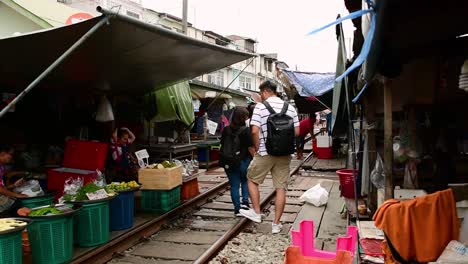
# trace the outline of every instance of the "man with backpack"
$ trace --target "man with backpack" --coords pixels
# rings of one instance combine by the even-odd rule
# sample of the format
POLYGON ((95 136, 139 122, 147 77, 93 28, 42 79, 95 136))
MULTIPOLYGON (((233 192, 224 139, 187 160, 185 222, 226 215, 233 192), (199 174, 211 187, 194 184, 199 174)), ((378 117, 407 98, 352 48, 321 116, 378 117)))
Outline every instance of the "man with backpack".
POLYGON ((258 185, 263 183, 268 173, 272 173, 273 184, 276 189, 275 212, 275 216, 272 226, 272 234, 280 233, 282 227, 280 220, 283 213, 286 201, 286 193, 290 170, 291 155, 295 150, 295 138, 299 133, 299 122, 297 112, 294 107, 276 96, 277 85, 272 82, 266 81, 259 86, 263 103, 258 103, 255 108, 250 122, 253 142, 256 152, 247 172, 249 193, 253 209, 242 209, 239 211, 241 215, 255 222, 261 223, 260 198, 259 188, 258 185))

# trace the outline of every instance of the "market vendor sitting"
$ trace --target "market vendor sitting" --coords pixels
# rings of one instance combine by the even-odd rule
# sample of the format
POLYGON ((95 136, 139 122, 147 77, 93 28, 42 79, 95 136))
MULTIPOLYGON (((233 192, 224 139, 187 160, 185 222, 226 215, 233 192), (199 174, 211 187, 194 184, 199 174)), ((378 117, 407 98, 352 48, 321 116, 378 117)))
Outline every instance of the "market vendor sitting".
POLYGON ((118 182, 124 181, 126 182, 133 181, 137 181, 137 168, 136 164, 135 159, 131 154, 130 149, 130 145, 134 142, 135 138, 134 134, 127 128, 123 127, 122 128, 116 129, 113 134, 111 139, 110 152, 113 164, 114 170, 114 176, 112 180, 118 182))
POLYGON ((4 177, 6 173, 6 165, 12 162, 13 158, 14 149, 8 145, 0 144, 0 214, 9 214, 13 212, 19 208, 19 203, 15 198, 23 198, 28 196, 23 194, 19 194, 12 191, 11 190, 22 185, 25 181, 22 179, 18 180, 9 186, 5 186, 4 177))

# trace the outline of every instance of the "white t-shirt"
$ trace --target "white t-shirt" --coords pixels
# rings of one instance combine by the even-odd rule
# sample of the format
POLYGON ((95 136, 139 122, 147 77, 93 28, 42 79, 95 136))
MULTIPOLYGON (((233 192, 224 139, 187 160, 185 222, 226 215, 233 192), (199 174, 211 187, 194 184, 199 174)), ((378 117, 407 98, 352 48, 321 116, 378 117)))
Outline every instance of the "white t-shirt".
MULTIPOLYGON (((267 120, 270 115, 270 113, 263 103, 258 103, 255 107, 250 123, 251 126, 256 126, 260 128, 260 141, 258 153, 259 155, 264 156, 268 155, 266 148, 265 142, 267 137, 267 120)), ((283 109, 284 101, 278 97, 274 96, 266 100, 274 110, 278 113, 283 109)), ((299 122, 297 112, 295 108, 290 104, 289 105, 286 114, 293 118, 294 123, 294 127, 299 127, 299 122)))

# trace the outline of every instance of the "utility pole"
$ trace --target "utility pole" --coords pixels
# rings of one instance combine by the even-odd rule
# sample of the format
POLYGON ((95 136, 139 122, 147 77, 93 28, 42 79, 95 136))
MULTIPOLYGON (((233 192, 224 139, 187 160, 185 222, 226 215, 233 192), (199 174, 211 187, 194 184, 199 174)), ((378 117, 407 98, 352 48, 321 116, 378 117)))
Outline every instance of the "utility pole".
POLYGON ((188 0, 183 0, 183 33, 187 35, 188 34, 187 31, 187 20, 188 4, 188 0))

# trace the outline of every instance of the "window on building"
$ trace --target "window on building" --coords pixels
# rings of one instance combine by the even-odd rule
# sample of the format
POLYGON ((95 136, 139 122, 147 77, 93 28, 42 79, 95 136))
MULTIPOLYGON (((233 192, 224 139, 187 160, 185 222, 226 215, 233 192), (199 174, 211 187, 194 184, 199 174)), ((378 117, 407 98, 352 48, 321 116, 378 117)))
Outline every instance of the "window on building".
POLYGON ((130 11, 127 10, 126 12, 127 16, 134 17, 132 18, 140 19, 140 15, 134 12, 130 11))
POLYGON ((240 86, 242 89, 246 89, 251 90, 252 88, 252 78, 244 76, 240 76, 239 78, 240 86))
POLYGON ((224 73, 220 71, 216 72, 215 72, 208 75, 208 82, 216 85, 224 87, 224 73))
POLYGON ((273 64, 272 61, 268 61, 267 66, 267 70, 270 72, 272 72, 273 68, 272 70, 273 66, 272 68, 273 64))

